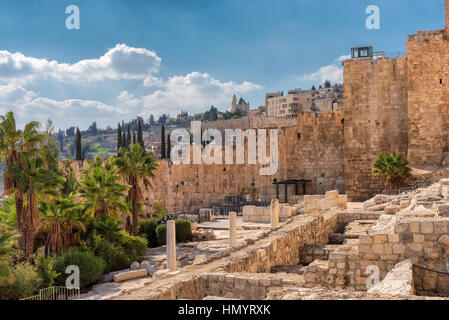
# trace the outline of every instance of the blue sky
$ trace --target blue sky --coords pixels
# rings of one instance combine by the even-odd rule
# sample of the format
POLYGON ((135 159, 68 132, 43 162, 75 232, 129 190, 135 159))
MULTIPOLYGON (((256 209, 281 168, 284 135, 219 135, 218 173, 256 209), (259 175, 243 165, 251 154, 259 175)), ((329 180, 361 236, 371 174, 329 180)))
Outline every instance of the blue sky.
POLYGON ((228 110, 233 93, 248 99, 253 107, 263 105, 265 92, 310 87, 326 78, 337 81, 341 78, 341 66, 338 58, 349 54, 351 46, 370 45, 393 56, 405 51, 406 36, 420 30, 442 29, 444 22, 444 0, 398 0, 200 0, 28 0, 24 1, 2 0, 0 10, 0 112, 14 110, 20 123, 35 119, 42 121, 49 117, 61 128, 75 125, 85 128, 95 119, 100 126, 114 125, 120 120, 142 115, 169 113, 174 114, 181 109, 194 113, 204 110, 213 104, 221 110, 228 110), (380 6, 381 30, 369 30, 365 28, 366 7, 373 4, 380 6), (81 30, 67 30, 65 7, 76 4, 80 9, 81 30))

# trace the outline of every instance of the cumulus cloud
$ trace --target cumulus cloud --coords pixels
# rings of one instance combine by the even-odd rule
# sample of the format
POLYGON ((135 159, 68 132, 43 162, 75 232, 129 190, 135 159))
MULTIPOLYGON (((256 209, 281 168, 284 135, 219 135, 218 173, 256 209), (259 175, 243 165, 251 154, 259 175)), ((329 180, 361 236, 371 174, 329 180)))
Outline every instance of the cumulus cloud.
POLYGON ((151 94, 142 97, 143 105, 144 109, 142 115, 146 116, 151 113, 175 112, 182 108, 194 112, 202 111, 212 105, 221 106, 230 104, 230 98, 235 92, 239 94, 261 89, 261 86, 250 82, 244 82, 240 84, 233 82, 222 82, 213 78, 207 73, 192 72, 184 76, 178 76, 170 77, 163 85, 163 89, 157 90, 151 94))
POLYGON ((298 77, 298 80, 303 81, 318 81, 323 84, 327 79, 334 83, 343 83, 343 69, 340 64, 345 60, 350 58, 350 56, 343 55, 335 59, 333 63, 322 67, 315 72, 298 77))
POLYGON ((174 113, 182 109, 187 110, 191 113, 203 111, 213 105, 219 107, 228 106, 233 94, 242 94, 261 89, 259 85, 249 82, 236 83, 231 81, 223 82, 206 73, 193 72, 182 76, 174 76, 164 79, 157 76, 162 60, 155 52, 142 48, 135 48, 122 44, 118 44, 98 58, 81 60, 72 64, 26 56, 21 53, 12 53, 8 51, 0 51, 0 113, 13 110, 22 124, 31 120, 46 121, 50 116, 57 127, 65 127, 75 125, 85 127, 93 121, 109 124, 138 115, 147 116, 151 114, 174 113), (81 100, 80 96, 90 98, 81 100))
POLYGON ((20 124, 22 125, 31 120, 36 120, 42 122, 46 121, 49 117, 53 119, 57 118, 59 123, 66 127, 74 125, 79 125, 79 123, 86 123, 86 120, 93 121, 98 119, 101 122, 107 120, 115 119, 117 115, 122 116, 127 115, 127 110, 112 106, 96 100, 69 99, 60 101, 38 96, 35 92, 27 90, 19 85, 9 84, 4 86, 0 85, 0 99, 2 107, 0 110, 3 113, 10 110, 14 111, 20 124))
POLYGON ((134 107, 140 104, 141 102, 141 100, 137 98, 132 94, 125 90, 126 91, 121 92, 117 97, 117 100, 120 105, 122 105, 130 107, 134 107))
POLYGON ((154 52, 141 48, 133 48, 123 44, 117 44, 115 47, 109 50, 102 56, 96 59, 92 59, 82 60, 73 64, 61 63, 54 61, 25 56, 20 53, 11 53, 7 51, 0 51, 0 80, 4 82, 14 82, 24 84, 30 81, 52 78, 64 82, 73 82, 81 84, 86 83, 100 81, 107 79, 114 80, 143 80, 153 73, 157 73, 162 59, 154 52))

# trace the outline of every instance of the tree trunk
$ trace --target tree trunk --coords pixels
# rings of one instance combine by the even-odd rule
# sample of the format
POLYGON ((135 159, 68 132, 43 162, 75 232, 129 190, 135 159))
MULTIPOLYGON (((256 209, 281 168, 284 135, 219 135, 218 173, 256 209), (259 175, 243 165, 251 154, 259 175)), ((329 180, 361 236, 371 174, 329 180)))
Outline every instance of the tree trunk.
POLYGON ((129 191, 129 200, 131 201, 132 205, 132 235, 137 235, 138 231, 138 193, 137 178, 134 176, 130 176, 129 179, 131 187, 129 191))
POLYGON ((27 202, 24 219, 23 218, 24 224, 25 246, 25 255, 27 259, 29 256, 35 252, 34 243, 35 234, 40 224, 40 215, 38 209, 37 200, 37 196, 35 192, 30 192, 27 197, 27 202))
POLYGON ((26 250, 25 244, 26 242, 24 230, 24 216, 23 211, 24 213, 23 200, 23 196, 20 192, 16 192, 15 195, 15 202, 16 214, 17 228, 19 233, 18 244, 18 248, 23 252, 27 251, 26 250))

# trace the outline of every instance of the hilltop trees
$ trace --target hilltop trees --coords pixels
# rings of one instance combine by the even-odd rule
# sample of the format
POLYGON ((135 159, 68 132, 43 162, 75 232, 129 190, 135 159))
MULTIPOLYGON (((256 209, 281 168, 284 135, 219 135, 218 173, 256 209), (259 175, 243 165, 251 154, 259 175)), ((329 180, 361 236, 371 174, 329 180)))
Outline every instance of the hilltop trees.
POLYGON ((77 128, 76 131, 76 143, 75 141, 76 149, 76 158, 75 156, 76 161, 82 161, 83 159, 82 160, 81 138, 81 134, 79 128, 77 128))
POLYGON ((137 139, 137 143, 141 146, 144 151, 145 149, 145 148, 144 144, 143 139, 142 124, 140 118, 138 121, 138 126, 137 139))
POLYGON ((138 215, 139 209, 142 199, 142 192, 139 180, 145 180, 149 185, 149 179, 154 177, 154 173, 158 167, 158 165, 152 153, 145 153, 139 144, 134 144, 129 151, 122 148, 123 156, 119 158, 116 158, 114 162, 117 167, 119 172, 127 183, 131 186, 128 192, 128 199, 132 205, 132 234, 136 235, 138 231, 138 215))
POLYGON ((119 157, 120 153, 120 149, 122 146, 122 130, 119 122, 117 132, 117 154, 119 157))

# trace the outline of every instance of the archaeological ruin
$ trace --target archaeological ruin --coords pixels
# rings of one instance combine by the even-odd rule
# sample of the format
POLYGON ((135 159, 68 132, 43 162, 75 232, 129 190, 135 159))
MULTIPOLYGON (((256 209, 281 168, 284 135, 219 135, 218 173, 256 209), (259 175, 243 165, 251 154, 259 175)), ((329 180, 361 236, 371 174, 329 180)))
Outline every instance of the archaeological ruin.
POLYGON ((319 112, 300 112, 297 118, 274 123, 268 120, 240 119, 207 123, 205 128, 224 129, 279 128, 279 171, 273 176, 260 176, 258 165, 174 165, 168 160, 162 161, 154 183, 145 194, 147 202, 161 201, 173 213, 189 214, 196 211, 208 218, 196 222, 195 242, 173 246, 173 241, 165 248, 151 249, 141 266, 150 276, 127 282, 107 282, 97 285, 83 299, 293 299, 366 299, 370 300, 391 299, 421 300, 449 298, 449 182, 447 141, 449 137, 448 96, 449 1, 446 1, 446 29, 421 32, 407 38, 407 56, 392 58, 354 58, 344 61, 344 108, 319 112), (406 154, 412 167, 423 173, 413 178, 411 188, 383 194, 380 180, 372 175, 372 164, 380 153, 394 151, 406 154), (213 218, 231 196, 249 195, 251 200, 241 208, 240 214, 229 212, 231 218, 213 218))

